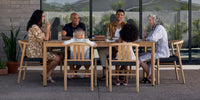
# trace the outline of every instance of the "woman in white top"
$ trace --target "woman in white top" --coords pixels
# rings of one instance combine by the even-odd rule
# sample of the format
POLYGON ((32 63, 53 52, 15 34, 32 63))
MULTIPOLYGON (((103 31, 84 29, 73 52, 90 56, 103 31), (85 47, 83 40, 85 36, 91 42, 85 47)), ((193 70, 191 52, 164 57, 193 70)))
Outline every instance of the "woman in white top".
MULTIPOLYGON (((150 25, 152 28, 152 30, 150 34, 148 34, 148 37, 145 33, 144 36, 143 40, 150 41, 155 41, 155 59, 162 58, 166 58, 170 56, 168 44, 168 40, 167 33, 165 29, 161 20, 155 15, 149 15, 148 17, 148 21, 150 25)), ((148 52, 143 55, 139 57, 140 64, 145 72, 147 73, 147 78, 144 78, 141 82, 147 83, 145 82, 151 83, 150 79, 149 81, 151 74, 151 69, 150 71, 151 67, 151 53, 148 52)))
MULTIPOLYGON (((119 42, 127 43, 131 43, 137 40, 138 39, 138 35, 139 33, 137 27, 131 24, 125 24, 122 29, 121 28, 119 42)), ((125 48, 125 50, 129 49, 129 60, 135 60, 136 58, 134 53, 133 50, 132 46, 125 48)), ((121 69, 120 66, 116 66, 116 70, 128 70, 128 66, 121 66, 121 69)), ((125 80, 124 78, 123 83, 124 86, 128 85, 128 76, 125 76, 125 80)), ((120 85, 120 83, 119 76, 116 76, 116 85, 120 85)), ((115 58, 118 59, 118 57, 115 58)), ((126 53, 128 52, 124 52, 126 53)), ((124 54, 126 55, 128 54, 124 54)))

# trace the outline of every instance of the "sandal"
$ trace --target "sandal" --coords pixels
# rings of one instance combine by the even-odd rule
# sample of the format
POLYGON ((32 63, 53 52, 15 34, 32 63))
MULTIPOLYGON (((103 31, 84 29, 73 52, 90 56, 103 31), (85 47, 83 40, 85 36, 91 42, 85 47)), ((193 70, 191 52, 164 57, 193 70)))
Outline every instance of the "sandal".
POLYGON ((144 82, 146 79, 147 78, 143 78, 140 82, 140 83, 144 83, 144 82))
POLYGON ((106 76, 104 76, 99 79, 101 81, 105 81, 106 80, 106 76))
POLYGON ((40 74, 40 77, 43 78, 43 74, 40 74))
POLYGON ((151 83, 151 79, 150 81, 148 78, 144 78, 139 82, 147 84, 145 83, 151 83))
POLYGON ((50 83, 55 83, 57 82, 53 80, 52 77, 47 77, 47 81, 52 82, 50 83))

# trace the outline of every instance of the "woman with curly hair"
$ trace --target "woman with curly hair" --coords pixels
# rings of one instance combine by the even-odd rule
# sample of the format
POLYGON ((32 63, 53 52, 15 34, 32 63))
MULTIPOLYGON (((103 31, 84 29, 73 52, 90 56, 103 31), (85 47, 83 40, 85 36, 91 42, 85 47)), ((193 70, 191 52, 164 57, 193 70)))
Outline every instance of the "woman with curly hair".
MULTIPOLYGON (((137 40, 138 39, 138 35, 139 33, 137 27, 131 24, 125 24, 122 29, 121 28, 119 42, 122 43, 131 43, 137 40)), ((135 60, 136 58, 134 53, 133 50, 132 46, 130 47, 125 48, 128 49, 129 49, 129 60, 135 60)), ((116 66, 116 70, 128 70, 128 66, 121 66, 121 69, 120 66, 116 66)), ((128 76, 125 76, 124 81, 123 79, 123 84, 124 86, 128 85, 128 76)), ((116 76, 116 85, 120 85, 120 83, 119 76, 116 76)), ((116 59, 118 58, 117 56, 116 59)))

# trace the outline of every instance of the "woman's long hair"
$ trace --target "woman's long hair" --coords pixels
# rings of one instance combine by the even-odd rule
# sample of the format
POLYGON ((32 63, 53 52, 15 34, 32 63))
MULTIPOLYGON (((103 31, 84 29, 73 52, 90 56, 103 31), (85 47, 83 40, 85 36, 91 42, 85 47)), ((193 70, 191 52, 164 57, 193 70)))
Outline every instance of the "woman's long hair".
POLYGON ((153 25, 152 30, 154 30, 155 29, 157 25, 162 25, 164 28, 164 25, 162 21, 158 16, 150 14, 148 17, 151 17, 154 21, 154 27, 153 25))
POLYGON ((35 24, 39 26, 41 29, 42 23, 42 17, 43 11, 41 10, 35 10, 32 15, 29 21, 28 20, 27 29, 28 32, 29 28, 31 28, 33 24, 35 24))

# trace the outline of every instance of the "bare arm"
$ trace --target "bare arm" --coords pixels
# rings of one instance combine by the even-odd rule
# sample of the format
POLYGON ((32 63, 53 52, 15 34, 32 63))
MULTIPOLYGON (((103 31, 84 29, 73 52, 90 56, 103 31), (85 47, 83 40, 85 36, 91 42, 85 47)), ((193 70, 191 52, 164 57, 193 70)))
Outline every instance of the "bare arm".
POLYGON ((68 40, 72 38, 73 37, 67 36, 66 37, 67 33, 67 32, 63 30, 62 31, 62 40, 68 40))
POLYGON ((97 44, 95 43, 94 47, 97 47, 97 44))
POLYGON ((50 26, 51 26, 49 22, 47 22, 45 23, 46 27, 46 34, 44 40, 48 41, 50 37, 50 26))

